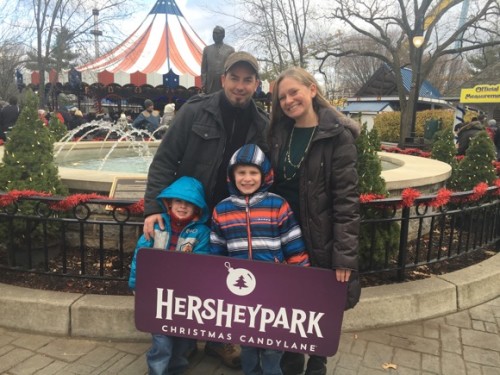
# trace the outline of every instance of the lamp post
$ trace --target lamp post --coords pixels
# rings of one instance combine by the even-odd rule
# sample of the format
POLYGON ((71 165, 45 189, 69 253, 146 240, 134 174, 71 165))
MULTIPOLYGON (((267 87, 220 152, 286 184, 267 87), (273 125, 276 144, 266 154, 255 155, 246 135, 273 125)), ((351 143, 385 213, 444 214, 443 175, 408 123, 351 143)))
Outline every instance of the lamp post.
POLYGON ((415 53, 415 63, 416 71, 414 72, 412 71, 412 79, 414 83, 412 87, 414 91, 414 101, 412 110, 410 136, 413 144, 415 142, 416 134, 416 120, 417 110, 421 84, 420 79, 420 74, 422 58, 422 54, 424 41, 424 37, 421 30, 421 24, 419 23, 416 28, 415 34, 412 39, 412 43, 416 50, 415 53))

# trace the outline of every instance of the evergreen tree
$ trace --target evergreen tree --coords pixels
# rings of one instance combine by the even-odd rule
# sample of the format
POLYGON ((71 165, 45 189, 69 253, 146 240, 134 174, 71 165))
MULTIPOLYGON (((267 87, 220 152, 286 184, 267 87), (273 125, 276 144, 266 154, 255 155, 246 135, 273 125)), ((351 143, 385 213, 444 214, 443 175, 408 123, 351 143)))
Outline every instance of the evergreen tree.
POLYGON ((472 190, 479 182, 485 182, 489 185, 492 185, 496 177, 492 161, 496 160, 496 151, 493 143, 486 131, 480 131, 471 139, 470 144, 465 153, 465 156, 458 165, 456 175, 453 181, 451 181, 451 188, 458 191, 463 191, 472 190))
MULTIPOLYGON (((32 190, 59 195, 67 193, 67 189, 62 183, 58 176, 58 170, 53 159, 53 141, 47 128, 39 118, 37 113, 38 99, 32 91, 28 89, 24 106, 14 127, 9 133, 9 138, 5 145, 3 163, 0 167, 0 191, 23 190, 32 190)), ((15 220, 11 223, 7 222, 0 224, 0 238, 7 238, 6 231, 9 231, 11 236, 14 240, 14 247, 22 247, 29 236, 31 244, 35 244, 57 235, 56 224, 49 224, 44 227, 39 222, 33 221, 28 228, 23 220, 19 221, 15 220)), ((29 201, 20 201, 18 205, 19 214, 33 214, 37 203, 29 201)))
MULTIPOLYGON (((384 264, 397 249, 399 241, 399 226, 396 222, 383 221, 389 214, 388 210, 376 208, 362 207, 361 210, 362 217, 369 222, 362 225, 360 229, 360 270, 368 269, 374 266, 384 264)), ((357 169, 359 177, 359 190, 361 194, 366 193, 380 194, 384 196, 388 194, 385 184, 385 182, 381 176, 382 167, 377 152, 380 148, 380 141, 375 130, 368 132, 365 124, 356 142, 358 150, 358 162, 357 169)))
MULTIPOLYGON (((79 55, 73 52, 72 52, 70 44, 74 39, 74 34, 70 32, 67 28, 64 27, 56 31, 55 38, 48 56, 44 58, 45 66, 48 71, 54 69, 59 74, 61 74, 63 69, 68 69, 72 66, 72 61, 76 59, 79 55)), ((29 51, 26 53, 27 57, 25 64, 28 69, 33 70, 39 70, 39 60, 35 51, 29 51)))
POLYGON ((362 131, 357 140, 358 156, 358 166, 357 168, 359 176, 359 189, 360 193, 373 193, 387 195, 387 191, 385 186, 385 182, 381 175, 382 168, 380 160, 377 153, 380 149, 380 143, 376 129, 369 132, 367 130, 366 125, 363 125, 362 131))
POLYGON ((431 158, 441 161, 450 165, 452 169, 452 173, 448 181, 450 182, 456 180, 456 172, 458 165, 456 158, 456 148, 454 140, 454 135, 452 129, 444 129, 437 132, 434 136, 431 154, 431 158))
POLYGON ((62 29, 57 30, 55 39, 54 43, 52 47, 51 59, 49 62, 49 68, 53 68, 59 73, 61 73, 63 69, 69 69, 71 66, 71 62, 77 58, 78 54, 74 53, 71 49, 70 45, 74 38, 74 34, 64 27, 60 28, 62 29))
POLYGON ((65 194, 67 190, 58 177, 58 171, 53 159, 53 142, 48 130, 39 118, 37 113, 38 99, 30 90, 26 96, 26 102, 13 129, 9 133, 9 138, 5 146, 3 164, 0 170, 0 190, 6 191, 27 189, 56 194, 65 194))

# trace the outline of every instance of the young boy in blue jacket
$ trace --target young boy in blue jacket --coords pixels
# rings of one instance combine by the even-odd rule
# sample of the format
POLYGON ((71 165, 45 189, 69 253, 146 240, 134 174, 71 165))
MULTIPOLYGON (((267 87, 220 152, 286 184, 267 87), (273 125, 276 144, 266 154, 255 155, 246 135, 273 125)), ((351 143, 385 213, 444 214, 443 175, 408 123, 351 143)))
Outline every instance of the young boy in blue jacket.
MULTIPOLYGON (((199 253, 209 253, 209 242, 210 230, 205 224, 208 219, 208 207, 205 201, 203 186, 199 181, 191 177, 183 176, 166 188, 158 195, 157 200, 164 211, 162 214, 166 229, 162 230, 156 224, 154 238, 147 240, 143 234, 138 240, 130 270, 129 287, 134 290, 136 285, 136 262, 138 250, 142 248, 162 248, 166 250, 199 253)), ((152 334, 152 346, 146 356, 150 375, 157 375, 180 374, 187 368, 189 364, 185 354, 196 345, 196 341, 192 339, 156 334, 152 334)))
MULTIPOLYGON (((228 167, 228 184, 230 196, 217 204, 213 211, 210 241, 210 252, 215 255, 223 255, 238 258, 289 264, 304 266, 309 266, 309 259, 302 236, 300 228, 293 215, 289 205, 285 199, 268 191, 273 182, 273 173, 269 161, 261 149, 253 144, 247 144, 236 151, 230 160, 228 167)), ((241 365, 245 375, 281 375, 280 362, 283 352, 269 349, 241 346, 241 365)))

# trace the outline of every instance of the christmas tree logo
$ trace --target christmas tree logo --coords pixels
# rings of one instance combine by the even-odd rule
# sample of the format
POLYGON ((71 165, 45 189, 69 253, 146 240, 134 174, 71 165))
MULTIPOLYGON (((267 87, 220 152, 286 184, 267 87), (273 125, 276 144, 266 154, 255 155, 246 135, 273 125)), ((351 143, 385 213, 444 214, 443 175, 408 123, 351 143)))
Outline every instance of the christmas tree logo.
POLYGON ((226 279, 226 284, 229 290, 234 294, 240 296, 244 296, 248 295, 253 292, 256 286, 256 282, 255 277, 252 272, 246 269, 242 268, 238 268, 236 269, 232 268, 229 262, 225 262, 225 266, 228 270, 228 275, 226 279))

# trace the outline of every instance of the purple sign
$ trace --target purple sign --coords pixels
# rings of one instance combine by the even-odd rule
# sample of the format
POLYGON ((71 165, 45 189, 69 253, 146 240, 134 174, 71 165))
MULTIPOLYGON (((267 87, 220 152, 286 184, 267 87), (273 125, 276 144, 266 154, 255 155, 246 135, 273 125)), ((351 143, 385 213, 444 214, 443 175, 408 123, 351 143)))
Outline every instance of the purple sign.
POLYGON ((316 268, 302 267, 216 256, 151 249, 140 249, 137 258, 137 275, 135 302, 135 321, 138 331, 193 338, 198 340, 228 342, 236 344, 326 356, 332 356, 337 352, 346 297, 346 283, 341 283, 336 280, 334 271, 316 268))

